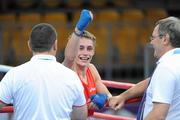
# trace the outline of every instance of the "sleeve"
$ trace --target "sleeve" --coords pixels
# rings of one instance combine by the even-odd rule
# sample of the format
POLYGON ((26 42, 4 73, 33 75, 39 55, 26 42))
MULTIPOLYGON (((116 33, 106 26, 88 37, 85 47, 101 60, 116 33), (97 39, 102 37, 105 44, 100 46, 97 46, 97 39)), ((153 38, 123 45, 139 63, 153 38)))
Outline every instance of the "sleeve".
POLYGON ((0 83, 0 100, 5 103, 8 104, 12 103, 13 93, 12 94, 13 87, 12 83, 14 82, 12 82, 13 78, 13 73, 11 70, 7 73, 6 74, 3 78, 0 83))
POLYGON ((176 78, 171 69, 170 71, 170 68, 166 67, 164 67, 160 66, 155 73, 154 73, 156 77, 155 77, 152 98, 153 102, 157 102, 171 104, 175 89, 176 82, 176 78))
POLYGON ((74 104, 75 107, 79 107, 85 105, 86 104, 86 100, 84 94, 84 89, 82 84, 77 74, 73 77, 77 80, 74 81, 76 81, 75 86, 76 84, 76 96, 77 96, 75 101, 74 104))

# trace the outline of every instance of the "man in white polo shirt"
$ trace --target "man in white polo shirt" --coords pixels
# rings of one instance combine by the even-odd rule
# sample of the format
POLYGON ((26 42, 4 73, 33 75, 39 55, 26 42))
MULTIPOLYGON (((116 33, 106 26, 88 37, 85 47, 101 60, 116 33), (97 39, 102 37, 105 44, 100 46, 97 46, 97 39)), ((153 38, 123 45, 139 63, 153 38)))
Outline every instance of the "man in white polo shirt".
MULTIPOLYGON (((69 69, 63 65, 57 62, 55 57, 57 49, 57 36, 56 31, 52 25, 45 23, 41 23, 34 26, 30 35, 28 43, 29 47, 33 54, 33 56, 30 61, 27 62, 10 70, 4 77, 0 83, 0 107, 1 107, 7 104, 12 103, 14 107, 14 119, 17 120, 68 120, 72 119, 83 120, 87 118, 87 109, 86 102, 83 91, 84 91, 83 87, 76 73, 69 69)), ((86 27, 91 20, 88 15, 83 18, 87 21, 79 24, 85 25, 86 27)))
POLYGON ((180 92, 179 94, 180 88, 180 19, 176 17, 168 17, 157 21, 157 22, 150 38, 150 44, 153 46, 154 50, 154 57, 158 58, 157 65, 151 78, 140 82, 135 86, 129 89, 121 94, 110 99, 109 105, 116 110, 121 108, 124 105, 125 101, 131 98, 140 96, 144 95, 140 105, 139 110, 137 117, 137 120, 180 120, 180 92))

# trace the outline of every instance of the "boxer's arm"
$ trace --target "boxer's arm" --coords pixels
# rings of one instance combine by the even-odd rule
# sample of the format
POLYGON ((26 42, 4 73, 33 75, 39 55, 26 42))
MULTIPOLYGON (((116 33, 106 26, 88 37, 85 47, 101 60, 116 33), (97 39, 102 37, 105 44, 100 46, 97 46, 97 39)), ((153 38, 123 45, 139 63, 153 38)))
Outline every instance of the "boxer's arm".
POLYGON ((80 39, 83 32, 86 28, 88 25, 91 20, 92 22, 93 16, 91 12, 92 11, 86 10, 82 10, 81 13, 80 17, 76 25, 76 27, 73 33, 70 37, 68 41, 67 45, 65 49, 65 58, 63 62, 63 64, 67 67, 71 68, 73 64, 75 58, 78 50, 79 40, 80 39))

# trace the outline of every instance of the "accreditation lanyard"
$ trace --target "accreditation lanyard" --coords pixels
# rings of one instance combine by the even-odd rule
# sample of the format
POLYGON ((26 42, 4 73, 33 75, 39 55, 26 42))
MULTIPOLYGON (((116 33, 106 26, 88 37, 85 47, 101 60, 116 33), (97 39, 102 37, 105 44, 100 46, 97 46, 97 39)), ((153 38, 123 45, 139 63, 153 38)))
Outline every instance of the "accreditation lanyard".
MULTIPOLYGON (((146 93, 146 91, 145 91, 141 100, 138 110, 137 116, 137 120, 143 120, 144 109, 145 105, 146 93)), ((151 79, 151 77, 148 83, 148 87, 149 86, 151 79)))

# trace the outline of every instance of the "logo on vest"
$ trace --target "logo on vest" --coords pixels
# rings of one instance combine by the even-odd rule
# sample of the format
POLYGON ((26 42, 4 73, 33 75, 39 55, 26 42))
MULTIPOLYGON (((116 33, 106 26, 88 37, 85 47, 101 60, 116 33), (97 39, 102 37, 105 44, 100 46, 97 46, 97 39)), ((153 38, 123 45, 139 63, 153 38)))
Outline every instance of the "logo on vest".
POLYGON ((96 88, 92 88, 88 91, 92 92, 96 90, 96 88))

